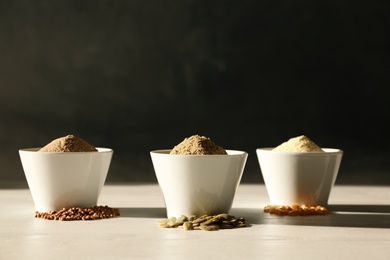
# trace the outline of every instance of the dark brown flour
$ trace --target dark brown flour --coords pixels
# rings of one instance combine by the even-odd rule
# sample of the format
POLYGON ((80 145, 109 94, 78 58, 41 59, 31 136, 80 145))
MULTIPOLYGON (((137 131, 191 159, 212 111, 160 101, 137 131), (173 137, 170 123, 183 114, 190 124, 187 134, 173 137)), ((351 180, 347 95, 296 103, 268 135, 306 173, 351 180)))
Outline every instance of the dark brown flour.
POLYGON ((38 152, 96 152, 97 150, 96 148, 80 138, 77 137, 73 135, 67 135, 67 136, 59 138, 56 139, 51 142, 45 146, 41 148, 38 152))
POLYGON ((226 155, 227 153, 223 148, 217 145, 213 142, 212 142, 210 138, 205 137, 205 136, 194 135, 192 136, 184 139, 181 143, 177 145, 171 150, 170 154, 193 155, 226 155))

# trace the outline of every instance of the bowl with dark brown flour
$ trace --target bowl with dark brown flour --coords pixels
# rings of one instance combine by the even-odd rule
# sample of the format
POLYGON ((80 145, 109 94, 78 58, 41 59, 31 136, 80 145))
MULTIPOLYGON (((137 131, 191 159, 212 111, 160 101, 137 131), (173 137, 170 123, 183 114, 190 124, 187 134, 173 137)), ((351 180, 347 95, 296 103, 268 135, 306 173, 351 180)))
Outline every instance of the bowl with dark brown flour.
POLYGON ((57 211, 65 208, 78 207, 92 207, 96 206, 102 188, 107 176, 112 156, 113 150, 109 148, 96 148, 84 140, 73 135, 69 135, 55 139, 42 148, 34 148, 20 149, 19 153, 22 165, 35 206, 36 212, 44 212, 57 211))
POLYGON ((330 193, 337 177, 343 153, 343 150, 332 148, 322 148, 306 136, 302 135, 290 139, 275 147, 263 148, 258 148, 256 151, 262 175, 266 186, 271 205, 290 205, 308 206, 327 205, 330 193))
POLYGON ((231 208, 235 194, 243 173, 248 154, 244 151, 232 150, 226 150, 216 144, 208 137, 198 135, 194 135, 186 138, 180 143, 171 149, 155 150, 150 152, 152 161, 157 179, 163 194, 167 212, 167 217, 179 217, 183 215, 189 216, 194 215, 200 216, 205 214, 209 215, 229 212, 231 208))

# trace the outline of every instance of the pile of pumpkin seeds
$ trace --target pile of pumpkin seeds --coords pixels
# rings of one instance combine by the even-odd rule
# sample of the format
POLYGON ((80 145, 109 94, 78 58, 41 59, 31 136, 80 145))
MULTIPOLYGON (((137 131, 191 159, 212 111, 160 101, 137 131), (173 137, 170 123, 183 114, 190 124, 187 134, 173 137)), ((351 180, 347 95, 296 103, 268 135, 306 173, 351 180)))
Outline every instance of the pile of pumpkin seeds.
POLYGON ((181 228, 185 230, 194 230, 215 231, 221 229, 229 229, 245 227, 245 219, 241 217, 236 219, 235 217, 225 213, 211 216, 207 215, 203 215, 197 218, 195 215, 187 217, 188 216, 183 215, 178 218, 174 217, 170 217, 170 218, 158 221, 159 226, 162 228, 181 228))

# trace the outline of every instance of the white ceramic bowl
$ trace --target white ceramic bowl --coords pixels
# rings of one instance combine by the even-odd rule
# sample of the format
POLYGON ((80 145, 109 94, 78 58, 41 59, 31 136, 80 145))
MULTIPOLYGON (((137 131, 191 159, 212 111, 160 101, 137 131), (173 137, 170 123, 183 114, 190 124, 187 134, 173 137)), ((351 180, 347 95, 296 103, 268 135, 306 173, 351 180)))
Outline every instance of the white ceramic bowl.
POLYGON ((329 196, 336 179, 343 154, 343 151, 338 149, 323 148, 324 152, 286 152, 272 151, 272 148, 260 148, 256 150, 262 174, 270 200, 270 204, 277 205, 290 205, 294 204, 303 205, 327 205, 329 196))
POLYGON ((97 148, 98 152, 37 152, 38 148, 31 148, 29 149, 21 149, 19 152, 23 168, 34 203, 36 211, 45 212, 72 207, 89 207, 97 205, 97 201, 106 178, 113 153, 113 150, 108 148, 97 148))
POLYGON ((170 150, 156 150, 150 152, 156 176, 164 197, 167 213, 167 217, 173 217, 197 215, 227 213, 230 211, 236 191, 241 179, 248 154, 242 151, 226 150, 229 155, 185 155, 169 154, 170 150))

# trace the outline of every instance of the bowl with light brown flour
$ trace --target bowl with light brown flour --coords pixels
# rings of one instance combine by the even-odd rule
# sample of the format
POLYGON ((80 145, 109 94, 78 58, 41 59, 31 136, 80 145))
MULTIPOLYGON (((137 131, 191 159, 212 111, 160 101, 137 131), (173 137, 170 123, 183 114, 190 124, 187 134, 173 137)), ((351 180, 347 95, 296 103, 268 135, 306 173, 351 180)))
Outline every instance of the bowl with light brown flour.
POLYGON ((163 194, 167 212, 167 217, 175 217, 197 215, 195 216, 210 215, 229 212, 231 208, 236 191, 241 179, 248 155, 245 151, 231 150, 226 150, 216 144, 208 137, 198 135, 194 135, 186 138, 180 143, 171 149, 155 150, 150 152, 153 165, 158 182, 163 194))
POLYGON ((24 171, 37 213, 47 212, 51 212, 74 207, 92 207, 96 206, 102 188, 107 176, 112 156, 113 150, 109 148, 96 148, 84 140, 73 135, 69 135, 55 139, 42 148, 34 148, 20 149, 19 153, 24 171))
POLYGON ((276 147, 258 148, 256 151, 261 171, 270 200, 270 204, 275 205, 293 205, 306 206, 327 205, 330 193, 336 179, 342 159, 343 151, 339 149, 331 148, 321 148, 306 136, 302 135, 297 137, 292 138, 276 147))

